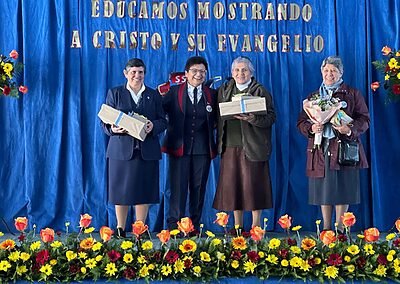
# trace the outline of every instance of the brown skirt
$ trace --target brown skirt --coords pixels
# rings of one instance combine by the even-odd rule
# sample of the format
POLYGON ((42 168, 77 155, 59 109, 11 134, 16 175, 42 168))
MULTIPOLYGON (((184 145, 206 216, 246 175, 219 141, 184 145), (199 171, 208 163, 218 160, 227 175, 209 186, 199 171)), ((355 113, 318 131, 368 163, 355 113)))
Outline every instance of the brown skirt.
POLYGON ((227 147, 225 151, 222 155, 220 169, 218 185, 213 205, 214 209, 227 211, 240 210, 258 210, 272 208, 272 193, 268 161, 250 161, 245 156, 245 151, 240 147, 227 147))

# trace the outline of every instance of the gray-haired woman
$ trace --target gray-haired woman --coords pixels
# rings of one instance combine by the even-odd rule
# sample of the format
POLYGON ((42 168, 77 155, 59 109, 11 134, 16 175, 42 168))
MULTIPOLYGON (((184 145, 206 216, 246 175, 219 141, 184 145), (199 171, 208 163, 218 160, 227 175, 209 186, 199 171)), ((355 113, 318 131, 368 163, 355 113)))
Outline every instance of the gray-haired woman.
POLYGON ((272 194, 269 170, 269 158, 271 151, 271 129, 276 117, 274 111, 272 98, 268 91, 253 78, 254 70, 253 65, 249 59, 244 57, 238 57, 233 61, 231 70, 233 78, 219 89, 218 102, 231 102, 233 97, 243 94, 265 98, 267 110, 263 113, 235 115, 233 119, 225 119, 219 118, 218 127, 218 151, 221 155, 221 164, 218 185, 214 201, 213 207, 219 210, 234 211, 235 225, 243 227, 243 210, 252 211, 252 227, 260 225, 260 218, 262 209, 272 208, 272 194))
POLYGON ((368 165, 364 151, 359 139, 361 135, 369 128, 370 119, 368 109, 365 103, 364 99, 359 91, 343 83, 343 65, 341 59, 335 56, 329 56, 322 62, 321 69, 322 77, 323 81, 319 89, 308 96, 308 99, 317 97, 327 99, 336 98, 342 101, 346 102, 346 108, 341 109, 354 120, 351 124, 343 124, 339 126, 334 126, 330 122, 323 124, 316 123, 312 124, 304 110, 300 114, 297 123, 297 127, 304 136, 308 138, 307 155, 307 162, 306 173, 309 178, 309 203, 315 205, 320 205, 322 212, 324 230, 332 230, 332 212, 335 207, 336 221, 339 231, 344 230, 340 218, 348 210, 349 204, 358 204, 360 201, 360 192, 359 169, 368 167, 368 165), (360 161, 358 165, 354 166, 347 166, 339 165, 338 160, 338 154, 339 142, 342 140, 349 140, 358 141, 360 161), (322 133, 322 147, 318 148, 314 148, 314 138, 316 133, 322 133))

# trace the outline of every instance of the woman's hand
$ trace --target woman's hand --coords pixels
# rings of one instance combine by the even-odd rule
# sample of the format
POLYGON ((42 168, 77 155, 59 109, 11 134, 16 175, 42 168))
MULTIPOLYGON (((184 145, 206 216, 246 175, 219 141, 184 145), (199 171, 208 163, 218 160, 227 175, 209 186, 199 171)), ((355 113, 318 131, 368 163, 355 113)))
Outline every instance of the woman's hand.
POLYGON ((350 136, 351 132, 351 130, 349 126, 345 124, 346 125, 337 126, 333 125, 331 126, 342 134, 350 136))
POLYGON ((245 121, 248 121, 254 119, 254 114, 250 113, 248 114, 244 114, 234 115, 234 118, 245 121))
POLYGON ((318 133, 322 133, 324 126, 323 124, 317 123, 316 124, 312 124, 311 129, 312 133, 314 134, 318 133))
POLYGON ((149 119, 146 123, 145 127, 145 131, 146 133, 150 133, 152 131, 153 127, 153 124, 149 119))
POLYGON ((117 125, 112 125, 111 128, 112 132, 116 134, 123 134, 127 133, 127 130, 122 127, 116 126, 117 125))

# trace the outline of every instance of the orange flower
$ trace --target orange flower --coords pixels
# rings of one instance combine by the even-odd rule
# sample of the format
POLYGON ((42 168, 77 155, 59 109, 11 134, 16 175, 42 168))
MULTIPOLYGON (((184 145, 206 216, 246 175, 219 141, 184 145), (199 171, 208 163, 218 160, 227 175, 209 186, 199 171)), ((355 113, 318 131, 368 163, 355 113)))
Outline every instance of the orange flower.
POLYGON ((282 216, 281 216, 278 221, 278 223, 282 228, 283 229, 289 229, 291 226, 291 220, 292 218, 286 214, 282 216))
POLYGON ((161 232, 157 234, 157 236, 162 244, 164 244, 168 242, 170 238, 170 234, 169 230, 162 230, 161 232))
POLYGON ((221 226, 224 227, 226 226, 228 222, 229 216, 227 213, 223 212, 218 212, 220 213, 216 213, 217 218, 215 218, 217 219, 213 222, 216 223, 221 226))
POLYGON ((237 250, 237 249, 244 250, 247 248, 246 239, 244 237, 240 236, 241 237, 236 237, 232 239, 232 244, 233 248, 237 250))
POLYGON ((136 222, 132 224, 132 233, 137 237, 138 237, 148 230, 148 226, 146 225, 141 221, 136 221, 136 222))
POLYGON ((22 232, 25 231, 28 225, 28 219, 25 217, 17 217, 15 220, 15 227, 18 231, 22 232))
POLYGON ((179 221, 177 222, 178 228, 181 232, 183 232, 185 236, 189 233, 193 231, 194 231, 194 226, 191 219, 188 217, 183 217, 185 218, 181 218, 180 223, 179 221))
POLYGON ((320 240, 326 245, 328 245, 336 241, 336 239, 335 232, 331 230, 325 230, 327 231, 322 231, 322 233, 320 235, 320 240))
POLYGON ((88 250, 86 249, 91 249, 93 246, 95 242, 96 241, 92 238, 87 238, 83 240, 80 243, 80 248, 84 249, 88 250))
POLYGON ((381 51, 382 51, 382 54, 386 56, 390 54, 392 50, 391 49, 390 47, 386 46, 384 46, 381 51))
POLYGON ((24 94, 26 94, 28 91, 28 87, 20 85, 22 86, 19 87, 19 91, 24 94))
POLYGON ((378 240, 379 238, 380 233, 378 229, 376 228, 370 228, 364 231, 364 238, 366 242, 373 242, 378 240))
POLYGON ((89 226, 91 223, 92 216, 90 216, 90 215, 86 213, 87 214, 81 215, 80 222, 80 226, 81 228, 85 228, 89 227, 89 226))
POLYGON ((349 212, 347 212, 342 216, 341 217, 342 222, 345 227, 350 227, 354 225, 356 221, 356 218, 353 213, 349 212))
POLYGON ((49 228, 45 228, 40 231, 40 236, 43 242, 46 243, 54 241, 54 234, 55 234, 53 229, 49 228))
POLYGON ((113 235, 114 231, 108 227, 106 226, 102 226, 99 231, 101 239, 105 242, 110 240, 112 235, 113 235))
POLYGON ((251 237, 254 241, 259 241, 263 238, 265 231, 260 228, 259 226, 257 226, 253 227, 250 231, 251 237))
POLYGON ((14 241, 10 239, 7 239, 1 243, 0 244, 0 249, 5 250, 10 250, 14 248, 15 247, 15 243, 14 241))
POLYGON ((306 238, 302 240, 301 247, 305 250, 307 251, 313 248, 314 246, 315 248, 316 243, 313 239, 307 238, 306 238))
POLYGON ((395 225, 398 231, 400 232, 400 219, 397 219, 395 223, 395 225))
POLYGON ((12 50, 9 55, 11 58, 16 59, 17 59, 19 55, 17 51, 16 50, 12 50))
POLYGON ((373 91, 375 91, 380 87, 380 83, 376 81, 376 82, 371 83, 371 86, 370 86, 373 91))

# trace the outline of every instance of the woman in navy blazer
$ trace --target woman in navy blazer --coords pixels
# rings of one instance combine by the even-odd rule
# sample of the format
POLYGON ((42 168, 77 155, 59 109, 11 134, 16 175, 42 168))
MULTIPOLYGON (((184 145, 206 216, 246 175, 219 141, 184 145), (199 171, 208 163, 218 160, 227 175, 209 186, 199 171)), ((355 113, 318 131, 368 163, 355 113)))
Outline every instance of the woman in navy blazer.
POLYGON ((159 202, 159 161, 161 157, 160 145, 158 135, 166 129, 167 123, 160 96, 156 91, 144 85, 144 79, 146 68, 142 60, 135 58, 128 61, 123 72, 127 80, 125 85, 110 89, 107 95, 106 104, 127 114, 132 113, 137 113, 146 117, 148 121, 145 127, 146 137, 143 142, 130 136, 124 128, 115 125, 103 124, 103 129, 110 138, 107 150, 109 180, 108 184, 109 202, 115 205, 117 224, 117 236, 125 238, 125 230, 128 211, 131 205, 135 206, 136 219, 145 222, 150 204, 159 202))

